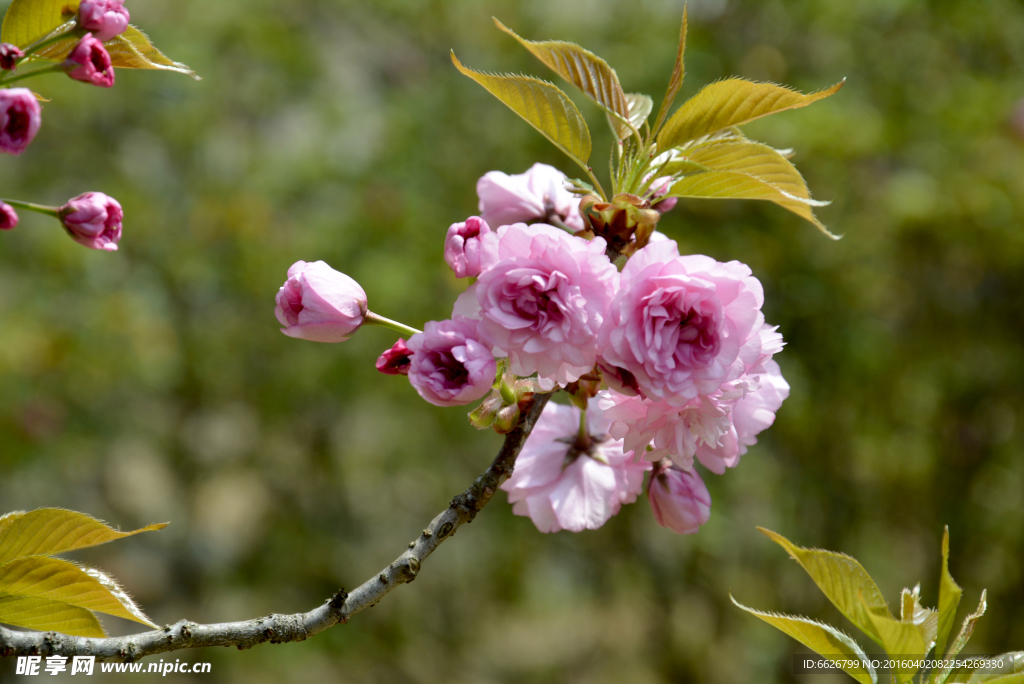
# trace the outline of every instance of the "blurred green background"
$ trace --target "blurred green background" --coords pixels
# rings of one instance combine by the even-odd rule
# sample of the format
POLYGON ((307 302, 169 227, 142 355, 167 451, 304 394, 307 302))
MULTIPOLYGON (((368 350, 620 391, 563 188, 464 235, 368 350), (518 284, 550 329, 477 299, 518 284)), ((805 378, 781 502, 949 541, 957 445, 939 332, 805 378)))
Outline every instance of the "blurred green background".
MULTIPOLYGON (((278 333, 273 298, 293 261, 322 259, 363 283, 374 311, 413 324, 446 317, 461 287, 441 260, 445 228, 476 211, 475 180, 492 168, 515 174, 542 160, 575 175, 572 163, 449 63, 450 47, 472 68, 554 76, 490 22, 493 14, 526 37, 574 40, 608 59, 628 91, 650 93, 659 104, 674 58, 682 3, 651 0, 411 1, 128 0, 133 19, 167 54, 194 67, 205 79, 121 70, 110 92, 51 75, 31 83, 46 98, 42 131, 25 156, 0 158, 0 195, 56 205, 87 189, 116 196, 125 208, 124 238, 117 254, 88 251, 66 238, 54 220, 32 214, 0 239, 0 511, 56 505, 88 512, 125 529, 169 519, 169 529, 74 556, 113 572, 157 622, 230 620, 309 610, 341 587, 353 588, 384 566, 489 463, 501 439, 469 428, 463 411, 422 403, 404 379, 376 374, 372 362, 395 338, 378 327, 338 347, 293 340, 278 333)), ((789 345, 777 359, 793 389, 776 422, 733 472, 705 477, 714 499, 711 522, 696 536, 680 537, 656 526, 645 501, 628 507, 600 531, 543 535, 512 512, 502 496, 428 561, 417 581, 351 621, 302 644, 174 653, 170 659, 214 662, 210 682, 793 682, 791 656, 800 646, 729 604, 728 591, 750 606, 806 614, 851 629, 784 552, 754 530, 760 524, 805 545, 846 551, 864 562, 890 600, 921 579, 927 603, 935 603, 942 525, 951 526, 952 569, 972 610, 985 586, 991 605, 968 650, 994 654, 1024 648, 1024 414, 1024 50, 1024 8, 1019 1, 812 0, 692 0, 683 99, 708 82, 732 75, 782 82, 808 93, 847 77, 846 87, 827 101, 749 125, 751 138, 791 148, 816 197, 835 201, 818 214, 843 240, 834 243, 778 206, 736 201, 683 201, 661 224, 682 250, 748 263, 766 287, 766 319, 779 325, 789 345)), ((595 132, 594 166, 602 176, 610 138, 596 109, 572 92, 595 132)), ((109 618, 111 632, 136 628, 109 618)))

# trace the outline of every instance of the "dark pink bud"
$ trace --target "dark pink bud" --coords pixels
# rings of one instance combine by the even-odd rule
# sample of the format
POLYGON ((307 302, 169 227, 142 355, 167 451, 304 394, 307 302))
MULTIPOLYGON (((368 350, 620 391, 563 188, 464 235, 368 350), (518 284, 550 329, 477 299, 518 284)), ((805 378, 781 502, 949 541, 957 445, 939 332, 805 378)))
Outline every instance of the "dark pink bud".
POLYGON ((678 202, 678 198, 673 197, 658 201, 659 199, 668 193, 672 183, 672 177, 661 177, 652 182, 649 194, 652 205, 659 213, 663 214, 674 208, 678 202))
POLYGON ((0 151, 14 155, 21 154, 34 138, 41 124, 41 110, 37 99, 31 91, 25 88, 12 88, 10 89, 0 89, 0 151))
POLYGON ((108 88, 114 86, 115 76, 114 71, 109 54, 103 46, 101 41, 93 37, 91 33, 86 33, 69 54, 64 63, 64 67, 70 78, 94 85, 108 88))
POLYGON ((19 219, 18 215, 13 208, 5 203, 0 202, 0 230, 10 230, 17 226, 19 219))
POLYGON ((123 0, 83 0, 79 6, 78 23, 85 30, 93 32, 98 40, 105 42, 126 30, 130 17, 129 13, 123 6, 123 0))
POLYGON ((123 214, 120 204, 112 198, 102 193, 88 192, 74 198, 58 209, 58 216, 71 237, 77 242, 92 249, 114 251, 118 250, 117 243, 121 239, 123 214))
POLYGON ((18 60, 24 56, 23 51, 15 45, 8 43, 2 43, 0 46, 0 69, 7 70, 13 70, 18 60))
POLYGON ((381 354, 376 363, 377 370, 385 374, 396 375, 408 375, 413 353, 408 348, 404 339, 400 338, 392 347, 381 354))
POLYGON ((696 470, 684 471, 672 466, 652 476, 648 492, 649 500, 657 523, 679 534, 692 534, 698 532, 700 527, 708 521, 710 516, 711 499, 708 490, 696 470))

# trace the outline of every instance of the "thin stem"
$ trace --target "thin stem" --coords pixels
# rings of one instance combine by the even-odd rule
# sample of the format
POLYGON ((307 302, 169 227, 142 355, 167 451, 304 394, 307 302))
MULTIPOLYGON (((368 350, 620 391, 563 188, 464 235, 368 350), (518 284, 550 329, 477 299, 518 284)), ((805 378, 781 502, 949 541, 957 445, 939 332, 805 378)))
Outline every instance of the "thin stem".
POLYGON ((368 312, 364 317, 364 324, 377 325, 385 327, 407 335, 411 335, 423 332, 422 331, 378 315, 372 312, 368 312))
POLYGON ((590 179, 599 193, 603 201, 608 202, 608 197, 603 188, 600 182, 594 174, 591 168, 587 165, 586 170, 587 174, 590 179))
POLYGON ((57 72, 63 72, 64 68, 63 63, 46 66, 16 75, 3 81, 4 85, 7 85, 22 80, 43 74, 57 72))
POLYGON ((16 200, 12 200, 0 198, 0 202, 7 204, 14 207, 24 209, 59 218, 59 208, 35 204, 16 200))

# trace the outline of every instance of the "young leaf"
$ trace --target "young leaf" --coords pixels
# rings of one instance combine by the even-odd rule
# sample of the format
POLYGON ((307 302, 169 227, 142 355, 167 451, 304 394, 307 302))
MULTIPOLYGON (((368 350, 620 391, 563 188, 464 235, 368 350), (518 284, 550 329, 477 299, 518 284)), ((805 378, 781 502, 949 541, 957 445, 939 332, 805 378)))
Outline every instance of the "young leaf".
POLYGON ((562 41, 532 41, 522 38, 495 18, 492 19, 498 28, 512 36, 548 67, 573 84, 612 116, 613 129, 621 141, 635 131, 629 126, 630 112, 627 100, 614 70, 603 59, 575 44, 562 41))
MULTIPOLYGON (((894 658, 921 659, 926 655, 930 645, 925 642, 920 628, 912 623, 899 621, 887 616, 877 614, 865 605, 865 613, 879 635, 881 639, 881 644, 888 655, 894 658)), ((915 672, 900 671, 893 673, 899 684, 904 684, 912 678, 915 672)))
POLYGON ((12 560, 0 566, 0 596, 17 598, 26 600, 22 607, 31 607, 30 599, 41 599, 113 615, 156 627, 142 612, 112 578, 96 570, 83 568, 64 560, 40 556, 30 556, 12 560))
POLYGON ((74 17, 74 11, 70 11, 65 14, 64 10, 73 6, 66 0, 13 0, 7 9, 0 32, 0 40, 23 48, 52 32, 56 28, 74 17))
MULTIPOLYGON (((125 68, 173 71, 187 75, 196 80, 202 79, 185 64, 172 61, 156 48, 145 33, 130 24, 127 29, 104 44, 111 58, 113 67, 125 68)), ((44 48, 35 54, 39 57, 55 61, 63 60, 78 42, 78 38, 72 36, 44 48)))
MULTIPOLYGON (((653 100, 647 95, 635 93, 629 93, 625 95, 627 101, 629 112, 629 119, 630 123, 634 129, 639 130, 647 120, 653 108, 653 100)), ((607 114, 609 122, 613 129, 616 129, 617 120, 611 114, 607 114)), ((631 134, 631 131, 627 129, 624 138, 631 134)))
POLYGON ((838 239, 814 216, 813 207, 829 204, 811 199, 806 183, 796 168, 775 149, 759 143, 726 139, 685 149, 686 161, 708 167, 706 171, 685 176, 674 184, 669 192, 669 196, 716 198, 755 199, 772 201, 810 222, 831 238, 838 239))
MULTIPOLYGON (((979 605, 975 612, 967 616, 964 621, 960 632, 957 638, 950 647, 944 658, 952 658, 958 654, 967 643, 972 635, 977 622, 984 614, 987 608, 986 591, 982 590, 979 605)), ((933 676, 932 681, 935 684, 943 684, 951 673, 952 669, 950 666, 940 671, 937 676, 933 676)))
POLYGON ((676 59, 665 97, 661 105, 651 133, 656 135, 659 131, 683 82, 685 74, 684 63, 684 56, 687 28, 687 12, 685 4, 676 59))
POLYGON ((451 59, 460 72, 474 80, 495 96, 585 169, 591 152, 591 137, 585 121, 573 102, 557 87, 545 81, 526 76, 489 74, 464 67, 452 51, 451 59))
POLYGON ((877 684, 876 673, 860 647, 852 638, 829 625, 817 622, 806 618, 759 611, 743 605, 730 595, 730 599, 736 606, 770 624, 819 654, 837 664, 849 675, 862 684, 877 684), (848 661, 858 661, 862 665, 854 666, 848 661), (844 656, 837 660, 836 656, 844 656))
POLYGON ((57 631, 74 636, 93 637, 104 637, 105 633, 95 615, 89 610, 58 601, 34 598, 1 597, 0 602, 0 622, 26 628, 44 631, 57 631))
POLYGON ((948 569, 949 543, 948 525, 944 531, 942 543, 942 568, 939 587, 939 617, 935 649, 935 653, 938 658, 944 655, 948 639, 953 626, 956 611, 962 595, 962 590, 953 579, 948 569))
POLYGON ((847 555, 829 551, 798 547, 777 533, 758 527, 760 531, 784 548, 805 570, 831 602, 854 624, 877 643, 884 647, 882 639, 869 614, 893 619, 888 607, 876 584, 859 562, 847 555))
POLYGON ((736 126, 780 111, 802 107, 834 94, 843 84, 845 80, 825 90, 807 96, 785 87, 766 83, 759 83, 733 78, 708 85, 695 96, 682 105, 669 120, 657 136, 658 151, 662 151, 679 146, 689 141, 732 126, 736 126))
POLYGON ((923 607, 920 602, 920 583, 913 590, 903 589, 901 596, 901 622, 909 623, 917 626, 928 649, 934 644, 938 625, 938 615, 935 610, 923 607))
POLYGON ((87 515, 69 510, 53 508, 46 508, 27 512, 13 512, 0 517, 0 564, 16 558, 39 555, 48 555, 93 546, 148 531, 158 530, 166 527, 167 523, 151 525, 131 532, 120 532, 87 515))

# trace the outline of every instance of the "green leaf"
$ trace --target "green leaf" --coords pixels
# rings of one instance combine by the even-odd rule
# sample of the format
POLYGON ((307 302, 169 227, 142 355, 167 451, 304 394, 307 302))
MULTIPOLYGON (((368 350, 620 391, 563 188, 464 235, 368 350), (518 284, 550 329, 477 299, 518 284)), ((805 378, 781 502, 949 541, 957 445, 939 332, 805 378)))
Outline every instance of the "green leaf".
POLYGON ((975 673, 967 680, 967 684, 1018 684, 1024 681, 1024 650, 1000 655, 998 659, 1004 662, 1004 666, 999 668, 999 672, 987 672, 975 673))
POLYGON ((121 532, 113 529, 104 523, 84 514, 59 508, 46 508, 27 512, 13 512, 0 517, 0 564, 16 558, 40 555, 49 555, 89 547, 141 533, 165 528, 167 524, 155 524, 130 532, 121 532))
MULTIPOLYGON (((879 635, 881 639, 881 644, 890 658, 923 659, 929 648, 922 634, 920 627, 910 622, 899 621, 887 616, 877 614, 865 605, 865 613, 879 635)), ((911 679, 917 672, 899 671, 893 673, 899 684, 903 684, 911 679)))
POLYGON ((511 109, 585 169, 589 170, 586 164, 591 152, 591 137, 585 121, 573 102, 562 91, 552 84, 535 78, 516 75, 500 75, 483 73, 463 66, 452 51, 451 57, 454 64, 459 71, 477 82, 511 109))
POLYGON ((684 57, 687 29, 687 12, 685 4, 676 59, 665 97, 661 105, 652 130, 652 134, 658 133, 683 82, 685 74, 684 57))
POLYGON ((901 596, 901 622, 915 624, 920 630, 923 639, 927 647, 926 651, 930 650, 935 641, 938 623, 938 615, 936 611, 922 606, 920 602, 920 583, 913 590, 903 589, 901 596))
POLYGON ((670 188, 669 196, 729 199, 756 199, 774 202, 810 222, 831 238, 838 239, 814 216, 813 207, 829 204, 811 199, 804 179, 793 165, 776 150, 766 145, 749 141, 738 141, 731 137, 685 149, 685 161, 706 167, 710 170, 684 176, 670 188))
POLYGON ((682 105, 669 120, 657 136, 658 150, 663 151, 726 128, 739 125, 780 111, 802 107, 834 94, 843 85, 843 81, 825 90, 807 96, 785 87, 766 83, 759 83, 733 78, 708 85, 695 96, 682 105))
POLYGON ((743 605, 730 595, 730 599, 736 606, 768 623, 839 666, 852 677, 862 684, 876 684, 876 673, 860 647, 852 638, 831 626, 806 618, 759 611, 743 605), (846 661, 857 661, 862 664, 855 667, 846 661))
POLYGON ((880 645, 885 646, 868 613, 893 618, 886 603, 874 581, 858 561, 846 555, 830 551, 798 547, 777 533, 758 527, 760 531, 785 549, 805 570, 830 601, 854 624, 880 645))
POLYGON ((43 556, 30 556, 16 559, 0 565, 0 598, 37 599, 59 602, 84 609, 106 613, 156 627, 142 612, 119 585, 109 576, 95 569, 86 569, 67 561, 43 556))
MULTIPOLYGON (((630 123, 634 129, 639 130, 647 120, 653 108, 653 100, 648 96, 644 94, 634 93, 629 93, 625 95, 627 101, 629 112, 629 119, 630 123)), ((617 121, 613 116, 608 114, 609 122, 615 131, 617 121)), ((632 132, 627 129, 626 134, 627 136, 632 132)))
MULTIPOLYGON (((987 592, 982 589, 979 605, 975 612, 967 616, 964 621, 960 632, 945 656, 946 659, 952 658, 958 654, 968 642, 973 632, 977 622, 985 613, 987 606, 986 596, 987 592)), ((952 671, 952 668, 944 668, 931 680, 937 684, 943 684, 952 671)))
POLYGON ((56 28, 74 17, 74 10, 65 14, 63 9, 75 6, 67 0, 13 0, 7 9, 0 32, 0 40, 24 48, 50 33, 56 28))
POLYGON ((91 611, 59 601, 33 598, 0 597, 0 623, 44 631, 57 631, 74 636, 91 637, 105 637, 105 632, 97 619, 91 611))
POLYGON ((936 656, 942 656, 952 629, 956 613, 962 594, 962 590, 953 579, 948 568, 949 544, 949 533, 947 525, 944 531, 942 543, 942 568, 939 587, 939 616, 935 650, 936 656))
POLYGON ((628 102, 615 72, 602 58, 575 44, 562 41, 532 41, 522 38, 496 18, 492 18, 497 27, 516 39, 543 63, 575 86, 612 116, 613 129, 620 140, 632 135, 635 131, 629 126, 630 114, 628 102))

